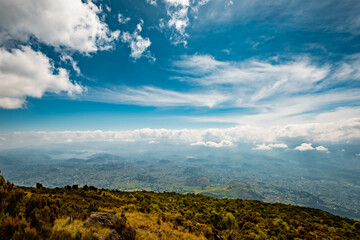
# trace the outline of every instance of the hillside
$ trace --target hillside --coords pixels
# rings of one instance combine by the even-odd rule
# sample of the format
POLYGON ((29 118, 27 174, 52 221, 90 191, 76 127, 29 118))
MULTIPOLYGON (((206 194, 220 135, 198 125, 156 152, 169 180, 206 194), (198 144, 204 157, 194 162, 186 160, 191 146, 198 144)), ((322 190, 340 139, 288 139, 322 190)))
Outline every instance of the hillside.
POLYGON ((337 216, 316 209, 280 204, 273 204, 257 201, 233 199, 221 199, 195 194, 159 193, 139 191, 135 192, 125 192, 108 190, 85 186, 80 188, 76 186, 52 189, 44 188, 40 184, 35 188, 22 187, 14 185, 0 176, 0 239, 360 239, 360 222, 337 216), (113 220, 106 224, 97 219, 98 224, 94 223, 94 216, 103 214, 113 220))

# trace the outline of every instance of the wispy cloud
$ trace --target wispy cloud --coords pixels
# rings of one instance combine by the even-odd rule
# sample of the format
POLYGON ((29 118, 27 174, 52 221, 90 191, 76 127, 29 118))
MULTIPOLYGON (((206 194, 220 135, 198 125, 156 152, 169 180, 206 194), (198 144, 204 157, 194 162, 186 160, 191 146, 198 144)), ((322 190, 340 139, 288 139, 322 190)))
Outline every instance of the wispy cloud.
POLYGON ((323 121, 326 115, 329 117, 327 121, 339 120, 342 114, 346 112, 346 117, 360 117, 360 113, 355 110, 359 107, 355 103, 360 100, 360 88, 350 86, 344 88, 344 83, 351 83, 355 77, 353 72, 351 78, 339 78, 338 73, 341 68, 342 64, 325 64, 319 65, 313 62, 307 57, 294 57, 291 61, 274 62, 273 60, 263 61, 252 59, 239 62, 225 61, 219 61, 209 55, 195 55, 191 56, 183 56, 180 60, 174 61, 174 69, 179 75, 174 79, 205 89, 216 89, 230 97, 225 106, 232 107, 244 107, 252 109, 251 113, 244 113, 240 115, 208 117, 204 116, 196 119, 206 121, 232 122, 244 124, 257 123, 261 125, 267 122, 274 121, 280 124, 323 121))
POLYGON ((182 106, 205 107, 211 108, 228 100, 227 95, 220 94, 215 91, 193 92, 182 92, 163 89, 149 86, 137 88, 128 88, 100 89, 96 89, 90 90, 91 95, 84 97, 88 100, 98 101, 122 104, 130 104, 146 106, 182 106))
POLYGON ((79 67, 78 68, 78 64, 71 56, 67 55, 63 55, 62 57, 61 55, 61 61, 65 62, 69 62, 71 65, 74 71, 79 75, 81 75, 81 71, 79 67))
POLYGON ((306 57, 294 57, 291 61, 273 62, 273 60, 261 61, 253 59, 238 62, 228 61, 219 61, 209 55, 195 55, 191 56, 183 56, 178 60, 174 61, 172 70, 175 74, 172 80, 184 84, 185 88, 181 90, 169 90, 164 88, 149 86, 127 87, 97 90, 93 89, 91 96, 86 97, 87 100, 109 102, 113 103, 160 107, 165 106, 179 107, 184 106, 218 108, 246 108, 240 112, 227 114, 205 115, 186 118, 192 121, 233 123, 246 125, 267 126, 271 124, 287 124, 292 123, 296 124, 316 122, 324 123, 360 117, 358 102, 360 101, 360 88, 352 86, 354 78, 348 79, 339 79, 338 71, 342 64, 326 64, 318 65, 306 57), (343 83, 350 83, 349 87, 343 83))
POLYGON ((240 62, 223 61, 219 61, 208 55, 194 55, 190 56, 185 56, 180 60, 174 62, 174 66, 178 68, 182 76, 178 77, 179 80, 201 85, 224 85, 229 84, 239 86, 242 94, 246 93, 250 97, 247 102, 252 102, 267 98, 275 94, 290 94, 296 92, 304 92, 311 89, 316 90, 316 85, 328 75, 329 71, 329 66, 318 66, 310 62, 308 58, 299 58, 292 61, 277 63, 272 63, 269 61, 248 60, 240 62))
POLYGON ((245 24, 251 22, 264 22, 277 25, 278 27, 285 26, 300 26, 303 28, 307 28, 330 31, 343 32, 348 32, 358 34, 360 30, 360 22, 358 12, 360 5, 359 1, 355 0, 348 0, 346 3, 335 0, 329 0, 325 2, 319 1, 295 0, 290 2, 281 0, 275 0, 266 2, 258 0, 227 1, 227 3, 222 0, 213 0, 209 2, 206 12, 199 16, 200 25, 219 25, 239 23, 245 24))

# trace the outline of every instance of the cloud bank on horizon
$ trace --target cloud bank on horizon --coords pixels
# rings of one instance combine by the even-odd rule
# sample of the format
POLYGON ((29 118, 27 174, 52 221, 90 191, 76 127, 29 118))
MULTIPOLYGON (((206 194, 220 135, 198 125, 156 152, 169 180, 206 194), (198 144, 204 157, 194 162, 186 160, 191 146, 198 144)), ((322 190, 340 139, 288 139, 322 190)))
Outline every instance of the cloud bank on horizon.
POLYGON ((360 141, 360 47, 358 43, 360 35, 360 19, 356 10, 360 8, 360 1, 350 0, 345 3, 333 0, 327 2, 274 0, 268 3, 262 1, 180 0, 141 0, 117 3, 111 0, 105 2, 73 0, 57 1, 12 1, 0 0, 0 128, 0 146, 13 146, 19 136, 31 139, 30 135, 42 142, 47 139, 51 142, 111 141, 125 139, 158 141, 164 138, 186 139, 189 145, 205 147, 234 147, 238 141, 257 141, 252 150, 289 149, 288 143, 281 140, 296 139, 300 140, 292 150, 330 152, 326 146, 312 144, 313 141, 360 141), (127 119, 136 119, 136 125, 132 124, 127 119), (94 129, 115 129, 98 132, 94 129), (115 130, 120 128, 137 130, 115 130))

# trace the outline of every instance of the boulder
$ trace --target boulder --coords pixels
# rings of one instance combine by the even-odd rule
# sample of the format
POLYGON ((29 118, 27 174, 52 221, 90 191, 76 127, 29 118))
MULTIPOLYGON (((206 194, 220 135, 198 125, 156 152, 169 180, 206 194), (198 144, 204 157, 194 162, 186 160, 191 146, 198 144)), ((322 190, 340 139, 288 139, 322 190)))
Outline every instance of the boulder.
POLYGON ((111 227, 115 221, 119 220, 123 220, 123 219, 113 214, 104 212, 94 212, 85 220, 84 225, 85 226, 94 226, 111 227))
POLYGON ((109 234, 107 239, 110 240, 126 240, 118 234, 116 230, 111 230, 109 234))

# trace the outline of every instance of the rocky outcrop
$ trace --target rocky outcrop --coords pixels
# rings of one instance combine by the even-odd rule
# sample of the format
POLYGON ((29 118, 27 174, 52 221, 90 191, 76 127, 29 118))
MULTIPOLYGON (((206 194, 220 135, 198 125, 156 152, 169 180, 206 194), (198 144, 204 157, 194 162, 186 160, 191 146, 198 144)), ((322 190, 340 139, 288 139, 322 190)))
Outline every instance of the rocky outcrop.
POLYGON ((116 230, 112 230, 109 234, 107 239, 110 240, 124 240, 126 239, 121 236, 119 234, 116 230))
POLYGON ((94 212, 85 220, 84 225, 85 226, 96 226, 109 227, 113 226, 114 222, 120 220, 120 221, 123 220, 123 219, 113 214, 104 212, 94 212))

